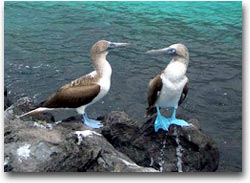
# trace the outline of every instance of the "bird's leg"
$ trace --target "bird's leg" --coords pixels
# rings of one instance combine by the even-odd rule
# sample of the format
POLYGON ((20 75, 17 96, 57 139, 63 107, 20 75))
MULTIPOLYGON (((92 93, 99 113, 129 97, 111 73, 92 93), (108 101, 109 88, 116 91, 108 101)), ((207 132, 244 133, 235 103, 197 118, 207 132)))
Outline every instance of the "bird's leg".
POLYGON ((170 119, 170 124, 174 124, 180 126, 190 126, 190 124, 185 121, 181 119, 177 119, 176 116, 176 112, 177 108, 174 108, 173 111, 172 115, 170 119))
POLYGON ((172 120, 176 119, 176 110, 178 109, 174 108, 173 111, 172 116, 171 114, 171 118, 172 120))
POLYGON ((166 131, 168 131, 168 128, 170 124, 170 120, 166 118, 161 115, 159 107, 155 107, 157 108, 157 116, 155 120, 154 127, 155 132, 156 132, 160 129, 162 129, 166 131))
POLYGON ((102 122, 97 120, 91 119, 89 119, 86 113, 83 113, 82 117, 84 117, 82 119, 84 124, 92 128, 99 128, 103 126, 101 123, 102 122))

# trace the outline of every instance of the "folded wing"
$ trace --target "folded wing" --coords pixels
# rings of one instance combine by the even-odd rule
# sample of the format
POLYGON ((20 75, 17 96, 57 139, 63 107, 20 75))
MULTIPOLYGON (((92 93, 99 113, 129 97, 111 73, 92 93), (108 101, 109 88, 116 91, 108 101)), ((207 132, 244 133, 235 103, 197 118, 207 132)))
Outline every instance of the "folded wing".
POLYGON ((146 114, 149 115, 153 115, 156 111, 155 104, 161 91, 162 87, 162 80, 160 76, 160 74, 159 74, 154 77, 154 78, 149 81, 148 88, 147 96, 148 104, 148 108, 145 110, 147 110, 146 114))

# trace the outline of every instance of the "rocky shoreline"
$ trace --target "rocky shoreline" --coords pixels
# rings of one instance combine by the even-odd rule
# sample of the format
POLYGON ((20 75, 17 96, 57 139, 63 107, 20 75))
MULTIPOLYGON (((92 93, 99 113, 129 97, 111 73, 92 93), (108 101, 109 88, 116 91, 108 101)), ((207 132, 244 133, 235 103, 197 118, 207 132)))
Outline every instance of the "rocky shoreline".
POLYGON ((103 121, 104 127, 100 129, 92 129, 84 125, 81 121, 80 116, 74 116, 64 120, 60 123, 55 123, 53 115, 49 114, 45 114, 34 117, 26 117, 20 120, 18 116, 30 110, 33 104, 31 98, 23 97, 4 111, 4 168, 5 172, 212 172, 217 170, 219 163, 219 151, 217 145, 210 137, 203 133, 197 120, 193 119, 187 120, 193 126, 182 128, 172 125, 169 132, 165 132, 161 130, 157 133, 154 132, 153 125, 154 117, 149 119, 143 124, 139 125, 125 113, 120 111, 114 111, 104 116, 98 118, 103 121))

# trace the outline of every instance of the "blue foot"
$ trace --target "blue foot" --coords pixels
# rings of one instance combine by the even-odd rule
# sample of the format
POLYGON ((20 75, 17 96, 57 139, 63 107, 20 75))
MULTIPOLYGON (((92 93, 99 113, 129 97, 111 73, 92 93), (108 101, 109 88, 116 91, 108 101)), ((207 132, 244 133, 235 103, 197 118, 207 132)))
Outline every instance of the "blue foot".
POLYGON ((83 114, 83 123, 88 126, 92 128, 100 128, 104 126, 102 124, 101 121, 96 120, 92 119, 89 119, 86 114, 83 114))
POLYGON ((171 117, 172 118, 166 118, 162 116, 160 112, 160 108, 158 107, 156 107, 157 111, 157 115, 154 125, 154 129, 156 133, 159 129, 162 129, 166 131, 168 131, 169 126, 172 124, 174 124, 182 127, 186 126, 190 126, 192 124, 190 124, 185 121, 180 119, 176 119, 176 108, 174 108, 173 113, 171 117))
POLYGON ((164 117, 158 114, 155 121, 154 125, 154 129, 156 133, 159 129, 162 129, 166 131, 168 131, 168 129, 171 123, 170 124, 170 119, 164 117))
POLYGON ((176 118, 176 108, 174 108, 173 111, 172 115, 170 119, 170 124, 174 124, 182 127, 186 126, 190 126, 190 124, 183 120, 179 119, 176 118))
POLYGON ((170 118, 170 124, 174 124, 179 126, 183 126, 181 127, 186 126, 190 126, 190 124, 183 120, 174 118, 170 118))

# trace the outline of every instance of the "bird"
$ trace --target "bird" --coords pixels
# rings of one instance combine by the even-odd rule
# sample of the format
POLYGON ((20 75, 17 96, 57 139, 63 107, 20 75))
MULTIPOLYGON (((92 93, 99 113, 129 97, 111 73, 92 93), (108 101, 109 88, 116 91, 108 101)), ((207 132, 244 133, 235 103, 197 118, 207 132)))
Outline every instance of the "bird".
POLYGON ((20 116, 21 117, 38 114, 49 110, 73 108, 80 114, 82 115, 82 122, 86 125, 92 128, 99 128, 103 126, 100 120, 89 119, 85 111, 87 107, 93 104, 98 101, 106 95, 109 91, 111 85, 111 81, 112 69, 109 63, 106 58, 110 50, 114 49, 118 47, 123 47, 131 44, 129 43, 124 43, 112 42, 104 40, 99 40, 92 46, 90 51, 91 55, 92 64, 95 70, 87 74, 64 85, 51 95, 45 100, 38 105, 36 105, 34 109, 20 116))
POLYGON ((181 119, 176 119, 176 111, 179 105, 181 105, 186 98, 188 92, 189 80, 186 74, 187 69, 189 62, 189 52, 187 47, 183 44, 177 43, 161 49, 151 50, 146 52, 147 54, 156 55, 162 55, 170 56, 172 59, 163 71, 151 79, 148 84, 147 96, 148 106, 146 110, 146 115, 151 116, 157 112, 157 115, 154 124, 154 129, 156 133, 159 129, 163 129, 164 131, 168 131, 170 125, 173 124, 180 126, 190 126, 187 122, 181 119), (171 108, 173 109, 171 117, 167 118, 161 115, 160 108, 171 108))

